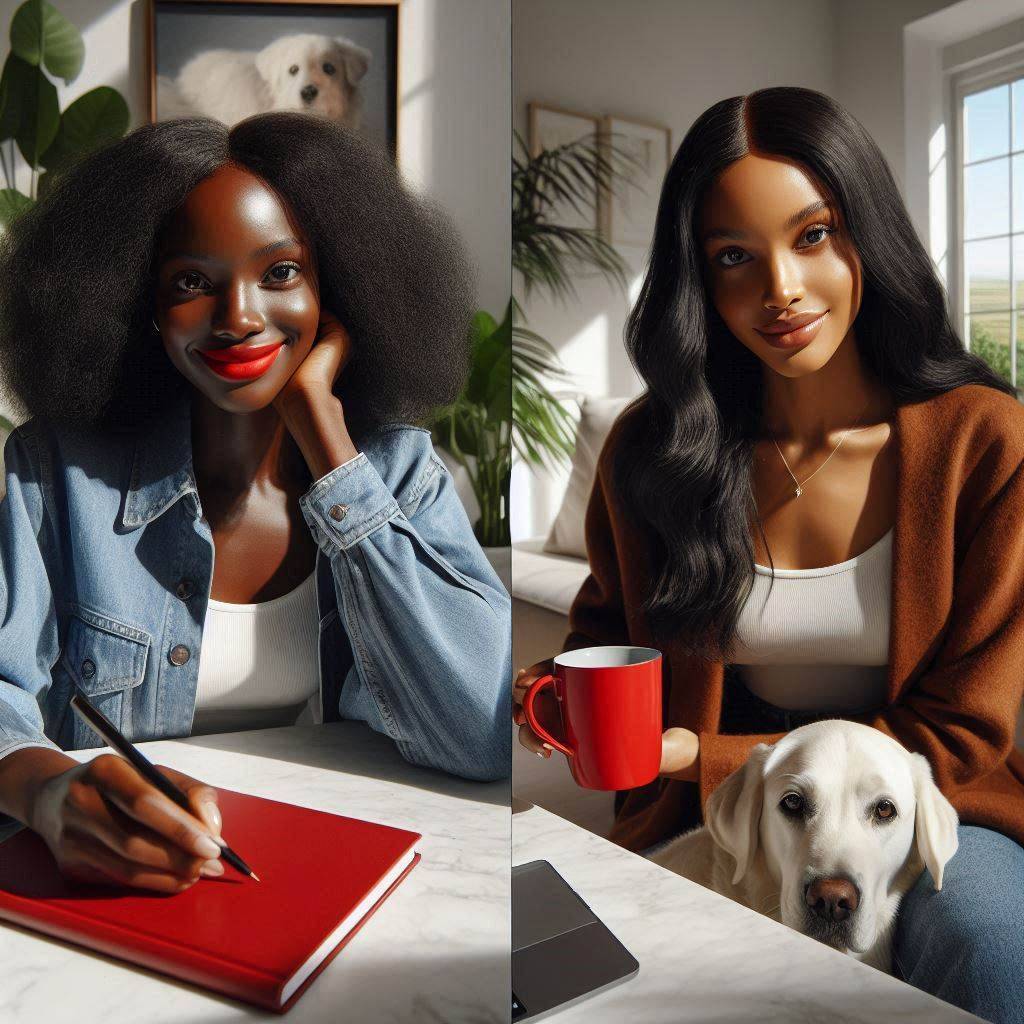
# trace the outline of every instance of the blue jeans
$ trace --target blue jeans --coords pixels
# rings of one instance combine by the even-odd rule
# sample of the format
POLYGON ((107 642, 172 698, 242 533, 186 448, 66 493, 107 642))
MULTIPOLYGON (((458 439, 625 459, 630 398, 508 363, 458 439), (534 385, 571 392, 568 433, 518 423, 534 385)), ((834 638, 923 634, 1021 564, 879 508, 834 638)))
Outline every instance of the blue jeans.
MULTIPOLYGON (((904 899, 897 918, 893 950, 894 972, 909 984, 997 1024, 1024 1024, 1024 847, 994 830, 963 824, 958 828, 959 850, 944 868, 943 889, 937 893, 927 869, 904 899)), ((787 712, 755 696, 731 672, 728 676, 721 723, 723 733, 751 733, 787 731, 812 721, 842 715, 787 712)))
POLYGON ((942 891, 936 891, 927 869, 904 899, 899 912, 893 946, 894 971, 902 980, 996 1024, 1024 1023, 1024 849, 1012 839, 992 830, 968 824, 958 828, 959 849, 945 867, 942 891))

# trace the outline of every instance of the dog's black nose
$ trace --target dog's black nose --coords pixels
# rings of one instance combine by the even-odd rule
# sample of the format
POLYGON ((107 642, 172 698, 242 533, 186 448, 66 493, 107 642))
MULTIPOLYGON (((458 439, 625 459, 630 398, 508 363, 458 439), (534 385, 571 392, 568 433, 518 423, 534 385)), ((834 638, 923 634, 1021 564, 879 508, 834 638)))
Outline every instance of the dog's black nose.
POLYGON ((847 878, 818 878, 808 885, 805 891, 805 903, 817 917, 838 922, 847 920, 859 905, 859 894, 857 889, 847 878))
POLYGON ((316 98, 318 94, 318 88, 312 84, 304 86, 300 93, 301 97, 304 101, 309 102, 316 98))

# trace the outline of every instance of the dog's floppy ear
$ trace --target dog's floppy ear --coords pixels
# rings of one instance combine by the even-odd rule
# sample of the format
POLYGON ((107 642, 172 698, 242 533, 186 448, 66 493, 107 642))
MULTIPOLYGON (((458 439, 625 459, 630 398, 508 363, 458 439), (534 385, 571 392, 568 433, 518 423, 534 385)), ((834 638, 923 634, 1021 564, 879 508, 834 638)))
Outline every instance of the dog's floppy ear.
POLYGON ((713 840, 734 857, 737 866, 731 883, 737 884, 747 872, 754 858, 759 842, 759 827, 763 797, 763 769, 771 747, 765 744, 758 744, 751 752, 745 764, 726 778, 708 797, 705 812, 705 821, 713 840))
POLYGON ((958 817, 956 811, 934 783, 929 762, 922 754, 911 754, 916 804, 915 827, 915 838, 919 854, 932 877, 936 890, 941 890, 944 867, 958 849, 958 817))
POLYGON ((342 37, 336 37, 335 41, 341 52, 347 80, 350 85, 354 85, 360 81, 367 72, 372 55, 370 51, 353 43, 349 40, 342 37))

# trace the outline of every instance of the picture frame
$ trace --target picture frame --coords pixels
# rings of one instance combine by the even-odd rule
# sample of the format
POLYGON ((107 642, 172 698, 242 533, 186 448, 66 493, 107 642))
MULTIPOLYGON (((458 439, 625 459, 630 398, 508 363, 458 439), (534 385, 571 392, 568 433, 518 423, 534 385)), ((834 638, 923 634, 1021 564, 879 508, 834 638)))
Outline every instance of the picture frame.
POLYGON ((606 146, 613 145, 628 156, 629 176, 615 176, 611 190, 600 198, 600 228, 606 241, 617 246, 647 248, 651 243, 662 184, 672 156, 671 129, 661 124, 607 115, 601 118, 601 137, 606 146))
MULTIPOLYGON (((543 103, 529 102, 528 107, 528 146, 531 157, 536 157, 543 149, 553 149, 590 135, 600 140, 600 118, 543 103)), ((553 218, 559 223, 569 227, 597 230, 599 223, 599 209, 600 199, 595 190, 592 215, 577 209, 569 203, 563 203, 553 218)))
POLYGON ((147 59, 150 122, 181 116, 212 116, 229 124, 242 116, 268 109, 303 109, 333 118, 375 140, 398 160, 399 108, 400 0, 169 0, 148 0, 147 59), (239 61, 194 61, 213 49, 237 52, 239 61), (323 37, 323 47, 309 39, 290 48, 281 40, 300 35, 323 37), (229 75, 230 88, 221 76, 229 75))

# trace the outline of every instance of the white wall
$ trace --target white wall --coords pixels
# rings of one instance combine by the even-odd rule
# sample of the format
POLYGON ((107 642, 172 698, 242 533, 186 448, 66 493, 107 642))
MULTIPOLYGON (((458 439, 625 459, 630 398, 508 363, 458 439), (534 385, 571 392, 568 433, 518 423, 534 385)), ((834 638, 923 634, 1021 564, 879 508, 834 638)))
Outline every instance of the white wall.
MULTIPOLYGON (((510 132, 510 0, 403 0, 401 11, 399 149, 401 167, 412 184, 429 192, 448 209, 463 235, 478 269, 478 303, 497 313, 504 309, 510 290, 510 194, 508 152, 510 132)), ((61 110, 81 94, 102 83, 116 88, 127 98, 134 128, 147 120, 148 105, 145 60, 145 5, 143 0, 55 0, 57 8, 83 32, 86 48, 85 65, 78 79, 70 87, 57 86, 61 110)), ((8 26, 19 1, 0 0, 0 64, 9 51, 8 26)), ((23 168, 19 187, 26 192, 29 180, 23 168)))

